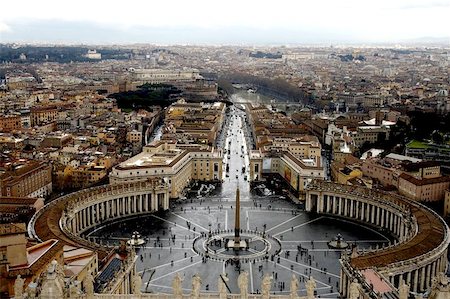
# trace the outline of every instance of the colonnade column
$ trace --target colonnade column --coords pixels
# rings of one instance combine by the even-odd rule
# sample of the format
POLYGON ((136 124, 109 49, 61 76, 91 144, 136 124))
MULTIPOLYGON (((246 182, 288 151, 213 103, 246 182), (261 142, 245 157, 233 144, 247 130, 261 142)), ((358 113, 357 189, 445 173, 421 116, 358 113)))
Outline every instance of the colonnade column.
POLYGON ((168 210, 169 208, 169 203, 170 199, 168 195, 169 194, 164 194, 165 202, 165 209, 168 210))
POLYGON ((348 199, 346 198, 344 198, 344 209, 343 216, 349 216, 347 215, 348 203, 348 199))
POLYGON ((360 209, 360 219, 361 221, 365 221, 366 211, 367 207, 365 203, 363 202, 361 202, 360 209))
POLYGON ((337 214, 338 210, 338 201, 336 197, 337 196, 333 196, 333 214, 337 214))
POLYGON ((157 200, 158 200, 155 192, 152 192, 152 199, 151 201, 152 211, 156 211, 157 209, 157 200))
POLYGON ((410 285, 411 287, 411 272, 408 272, 406 278, 406 284, 410 285))
POLYGON ((423 291, 425 288, 425 271, 426 271, 425 267, 423 267, 420 269, 421 273, 420 286, 420 291, 423 291))
POLYGON ((414 280, 413 284, 412 289, 413 292, 417 292, 418 284, 418 278, 419 270, 415 269, 417 270, 414 270, 414 280))
POLYGON ((129 196, 128 199, 128 209, 127 214, 131 214, 133 210, 132 203, 133 205, 134 200, 132 200, 132 196, 129 196))

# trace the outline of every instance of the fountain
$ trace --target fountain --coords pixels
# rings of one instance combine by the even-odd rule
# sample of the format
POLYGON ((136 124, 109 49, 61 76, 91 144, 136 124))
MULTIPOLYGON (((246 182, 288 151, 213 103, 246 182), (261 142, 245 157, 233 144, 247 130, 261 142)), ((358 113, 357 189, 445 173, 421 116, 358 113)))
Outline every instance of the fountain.
POLYGON ((344 249, 348 247, 349 245, 348 243, 344 241, 342 236, 339 232, 334 239, 334 240, 328 242, 328 246, 335 249, 344 249))
POLYGON ((140 233, 136 231, 135 230, 132 234, 131 238, 127 241, 127 244, 130 245, 135 246, 139 246, 145 243, 144 239, 142 239, 140 233))

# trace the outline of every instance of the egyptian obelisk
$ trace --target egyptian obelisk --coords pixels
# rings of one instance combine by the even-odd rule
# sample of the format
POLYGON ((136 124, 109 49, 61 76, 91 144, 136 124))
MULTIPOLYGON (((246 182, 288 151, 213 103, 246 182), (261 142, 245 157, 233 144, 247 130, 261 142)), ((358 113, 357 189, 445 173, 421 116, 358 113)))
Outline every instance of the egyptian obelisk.
POLYGON ((240 194, 239 187, 237 187, 236 192, 236 198, 235 217, 235 223, 234 242, 234 247, 237 248, 235 247, 239 248, 241 239, 240 238, 240 194))

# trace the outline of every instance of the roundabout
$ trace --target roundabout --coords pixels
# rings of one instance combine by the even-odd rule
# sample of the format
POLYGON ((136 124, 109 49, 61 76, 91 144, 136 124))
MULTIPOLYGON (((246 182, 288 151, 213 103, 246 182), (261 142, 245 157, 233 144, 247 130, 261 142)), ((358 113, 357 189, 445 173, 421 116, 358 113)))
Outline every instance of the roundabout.
POLYGON ((245 245, 241 250, 236 250, 231 246, 227 246, 234 236, 230 231, 219 231, 211 234, 211 236, 204 234, 194 239, 193 244, 194 251, 201 256, 214 260, 223 261, 244 261, 249 262, 267 260, 270 258, 273 261, 275 255, 277 255, 281 250, 281 244, 279 240, 266 234, 265 236, 263 232, 251 231, 245 231, 247 230, 241 232, 241 237, 244 241, 245 245))

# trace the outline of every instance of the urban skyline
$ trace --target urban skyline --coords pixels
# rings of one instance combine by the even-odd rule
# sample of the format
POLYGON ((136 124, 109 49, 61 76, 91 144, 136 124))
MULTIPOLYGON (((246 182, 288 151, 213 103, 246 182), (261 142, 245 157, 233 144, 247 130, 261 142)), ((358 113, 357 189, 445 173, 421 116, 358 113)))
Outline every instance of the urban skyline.
POLYGON ((151 3, 136 1, 124 6, 117 2, 108 2, 108 8, 101 3, 81 1, 71 5, 57 5, 52 0, 41 1, 9 2, 2 4, 3 8, 0 14, 0 42, 45 43, 109 43, 200 44, 254 44, 258 45, 283 44, 340 44, 431 43, 448 45, 450 41, 449 27, 450 2, 446 1, 401 0, 393 1, 347 1, 343 3, 326 0, 310 2, 292 2, 285 0, 274 3, 267 1, 228 1, 224 3, 209 3, 205 1, 182 1, 174 0, 157 3, 151 3))

